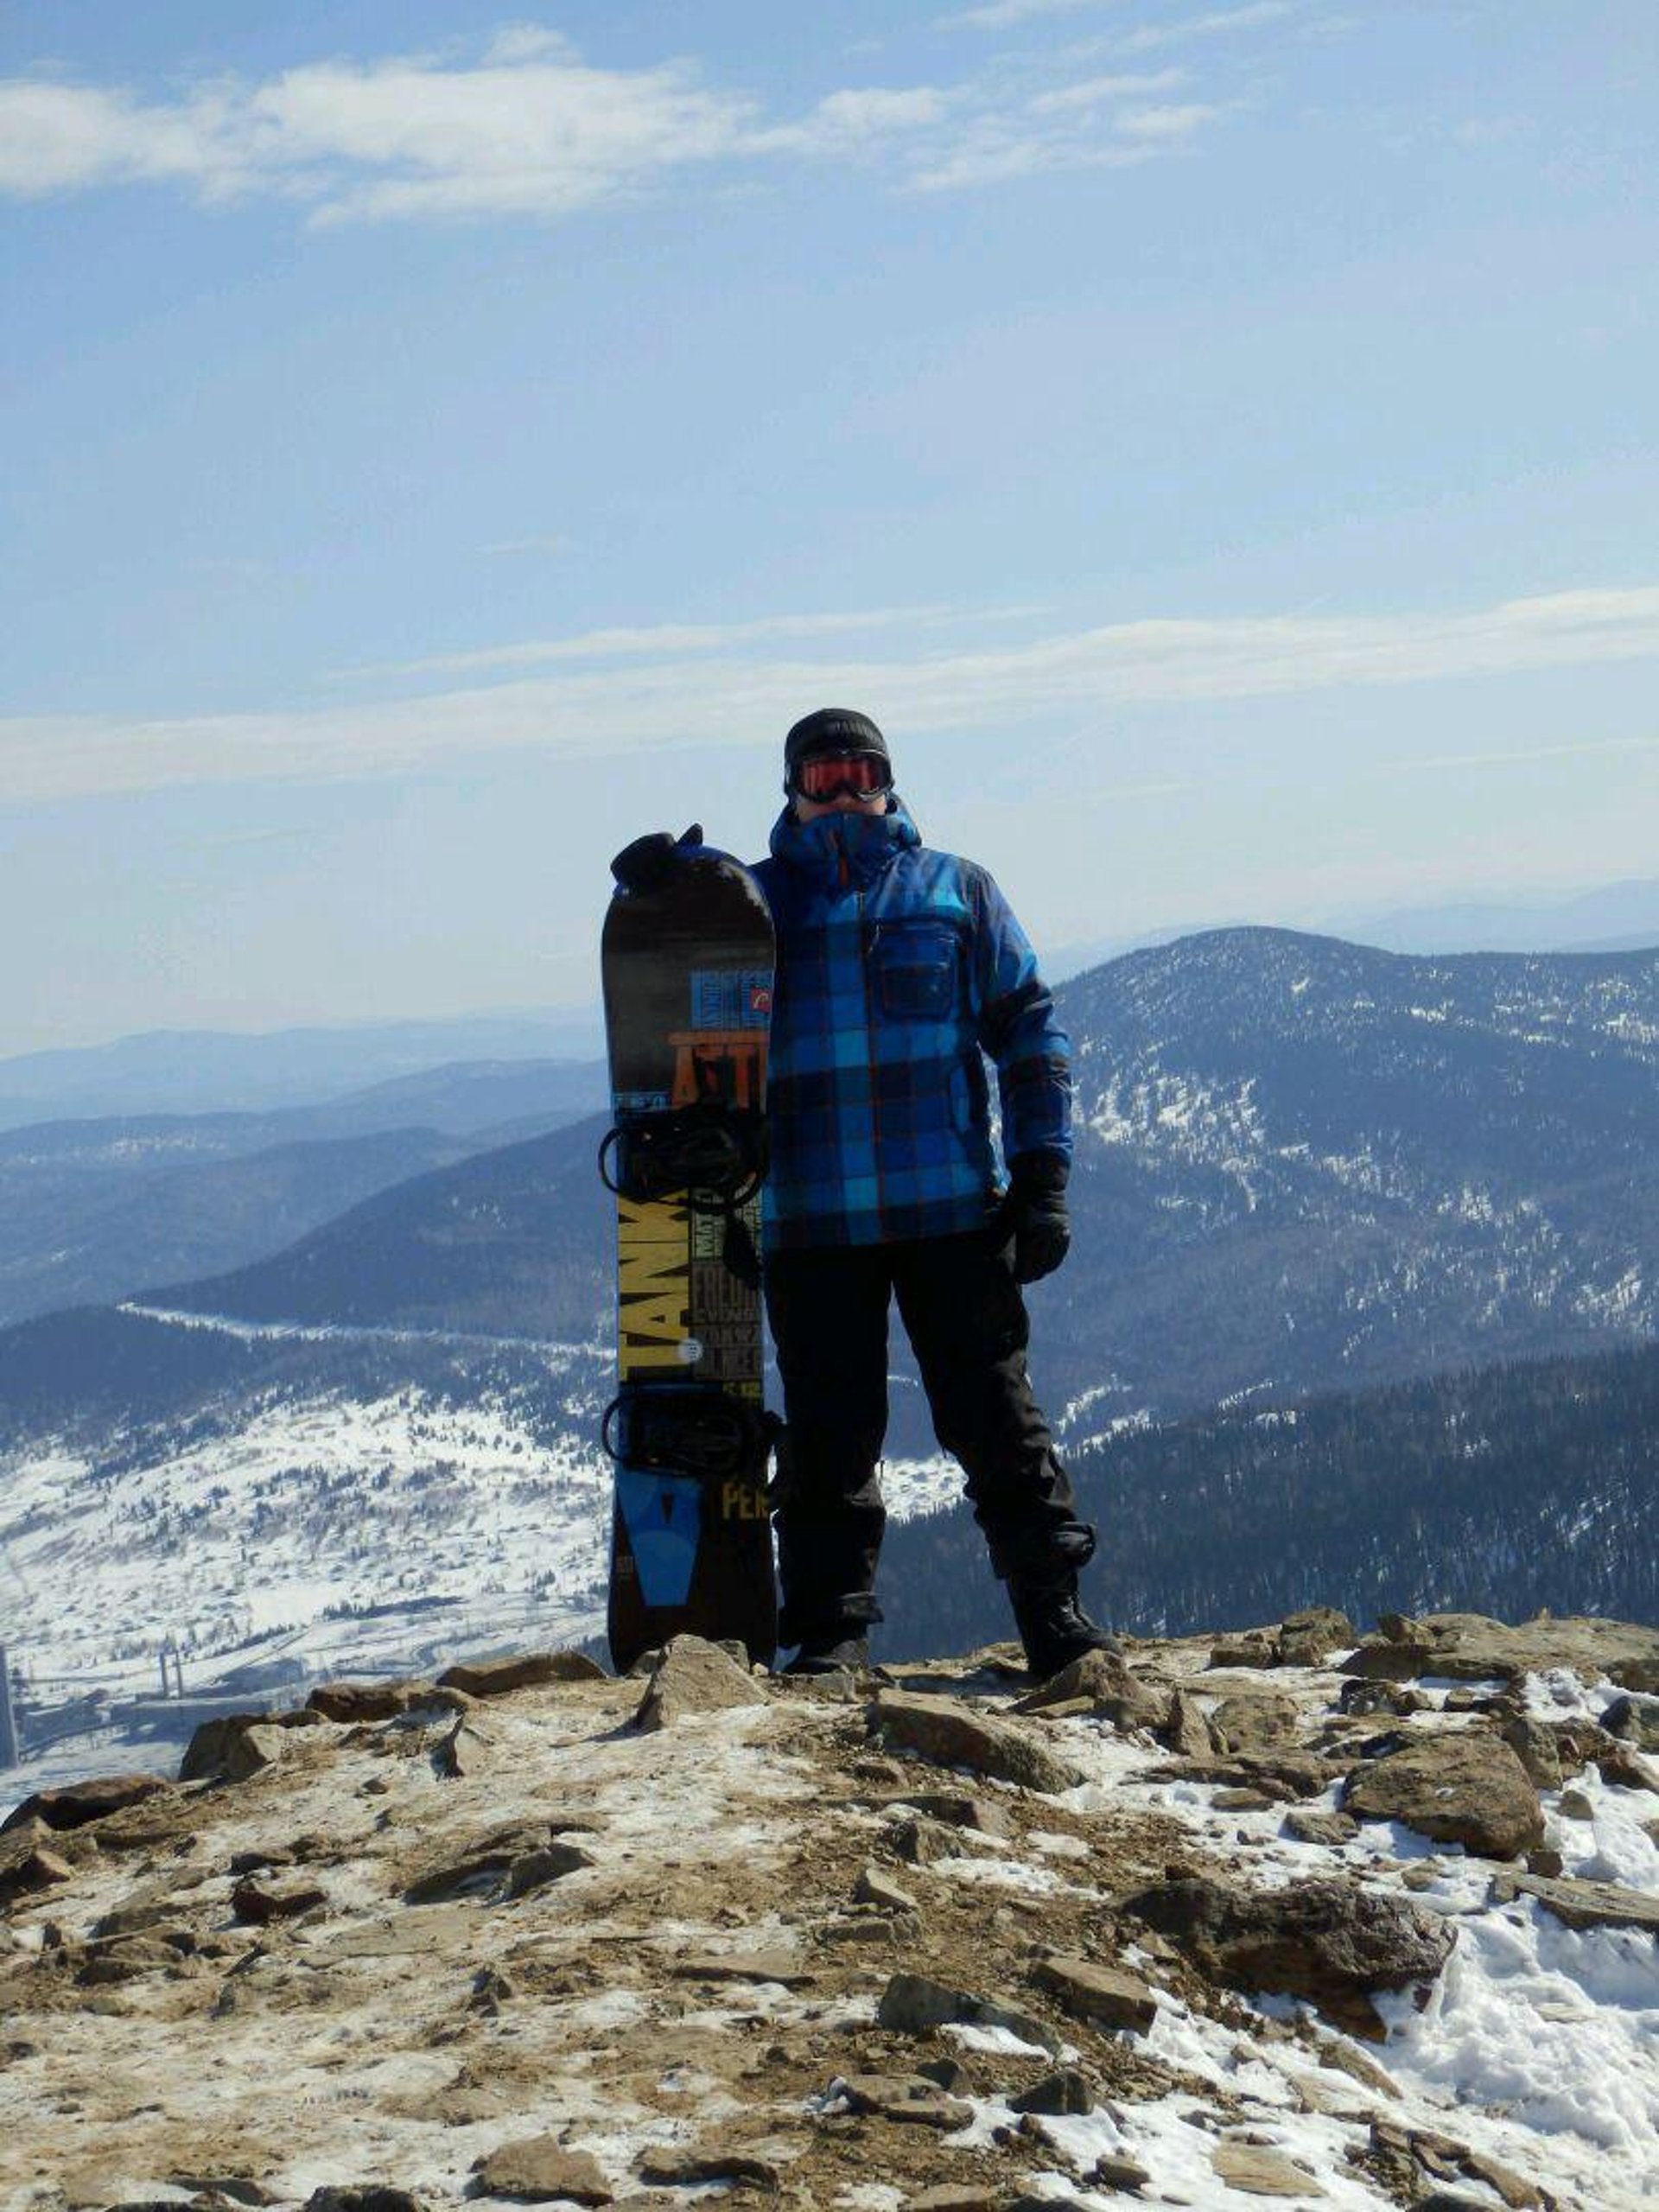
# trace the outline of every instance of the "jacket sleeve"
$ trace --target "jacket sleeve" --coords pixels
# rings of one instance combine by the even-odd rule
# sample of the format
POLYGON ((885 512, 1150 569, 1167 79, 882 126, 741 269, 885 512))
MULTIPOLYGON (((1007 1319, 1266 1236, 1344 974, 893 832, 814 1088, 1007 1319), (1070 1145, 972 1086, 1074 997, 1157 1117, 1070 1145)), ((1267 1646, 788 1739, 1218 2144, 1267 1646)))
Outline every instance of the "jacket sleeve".
POLYGON ((1032 946, 998 887, 988 874, 976 868, 969 870, 969 901, 974 922, 972 950, 979 1042, 997 1069, 1004 1157, 1010 1162, 1022 1154, 1046 1151, 1069 1162, 1072 1148, 1070 1038, 1058 1019, 1052 994, 1039 976, 1032 946))

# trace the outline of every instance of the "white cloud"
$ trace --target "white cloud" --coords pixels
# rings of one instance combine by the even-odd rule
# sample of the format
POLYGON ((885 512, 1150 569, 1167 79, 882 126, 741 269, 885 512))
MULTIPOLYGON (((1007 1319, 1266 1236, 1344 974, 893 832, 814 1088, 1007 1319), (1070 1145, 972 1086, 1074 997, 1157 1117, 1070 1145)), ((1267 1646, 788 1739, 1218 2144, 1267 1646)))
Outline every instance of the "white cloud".
POLYGON ((907 181, 918 192, 938 193, 978 188, 1049 171, 1134 167, 1151 157, 1154 149, 1144 145, 1124 144, 1100 136, 1026 127, 1017 119, 994 118, 982 119, 958 135, 952 143, 915 166, 907 181))
POLYGON ((123 92, 29 79, 0 80, 0 191, 18 197, 41 197, 101 183, 177 179, 192 181, 205 189, 235 171, 238 162, 224 95, 206 87, 184 105, 170 109, 144 106, 123 92))
POLYGON ((824 98, 803 122, 767 130, 751 139, 751 150, 812 155, 841 155, 866 149, 893 137, 928 130, 944 122, 955 99, 961 98, 933 87, 925 86, 901 90, 876 88, 839 92, 824 98))
POLYGON ((1113 0, 984 0, 984 4, 977 5, 940 19, 940 28, 1007 29, 1043 17, 1113 3, 1113 0))
MULTIPOLYGON (((1175 702, 1219 702, 1486 676, 1659 657, 1659 585, 1554 594, 1462 613, 1147 620, 1038 637, 1022 643, 874 658, 867 650, 827 658, 677 652, 660 629, 658 658, 632 665, 626 648, 607 664, 501 684, 447 690, 429 696, 300 712, 131 720, 118 716, 24 716, 0 721, 0 787, 14 805, 197 785, 329 781, 388 776, 515 749, 567 759, 696 745, 775 747, 778 733, 809 703, 836 696, 865 703, 887 728, 907 735, 1024 727, 1041 716, 1175 702)), ((753 624, 728 629, 732 644, 753 644, 753 624)))
POLYGON ((572 57, 575 50, 566 35, 540 24, 527 22, 503 26, 491 37, 483 56, 486 62, 510 65, 531 60, 572 57))
POLYGON ((1039 116, 1095 108, 1173 89, 1185 80, 1185 72, 1173 68, 1159 72, 1137 73, 1127 73, 1094 76, 1037 96, 1028 102, 1028 112, 1039 116))
POLYGON ((1170 45, 1244 29, 1277 22, 1300 11, 1304 0, 1248 0, 1249 3, 1217 10, 1164 24, 1147 24, 1110 42, 1124 54, 1153 51, 1170 45))
POLYGON ((359 676, 448 674, 478 672, 575 661, 663 657, 677 653, 720 652, 780 638, 853 632, 904 623, 929 626, 950 615, 952 610, 937 604, 899 608, 767 617, 721 625, 671 624, 598 630, 563 639, 531 640, 397 664, 376 665, 343 672, 359 676))
POLYGON ((1116 118, 1116 129, 1126 137, 1147 141, 1172 141, 1184 138, 1224 115, 1224 110, 1214 105, 1191 103, 1184 105, 1167 105, 1126 111, 1116 118))
POLYGON ((936 192, 1040 171, 1136 162, 1223 111, 1195 101, 1181 111, 1186 127, 1149 128, 1143 103, 1180 81, 1178 71, 1056 79, 1073 61, 1018 72, 995 70, 957 85, 839 87, 795 117, 768 116, 749 95, 710 86, 686 63, 620 71, 585 64, 563 39, 527 24, 499 31, 474 60, 429 54, 303 64, 256 84, 226 79, 195 84, 171 100, 144 100, 130 91, 31 77, 0 81, 0 194, 36 199, 91 188, 173 181, 209 204, 257 195, 302 204, 314 224, 460 218, 556 219, 659 188, 671 175, 799 159, 879 162, 897 183, 936 192))
POLYGON ((753 118, 748 100, 704 88, 681 67, 620 73, 584 67, 561 47, 509 33, 474 67, 447 67, 424 57, 302 66, 254 86, 226 83, 196 87, 174 105, 143 104, 125 92, 20 79, 0 83, 0 189, 33 197, 77 187, 174 178, 192 181, 207 199, 260 190, 312 200, 321 218, 458 213, 569 213, 675 167, 728 158, 741 148, 753 118))

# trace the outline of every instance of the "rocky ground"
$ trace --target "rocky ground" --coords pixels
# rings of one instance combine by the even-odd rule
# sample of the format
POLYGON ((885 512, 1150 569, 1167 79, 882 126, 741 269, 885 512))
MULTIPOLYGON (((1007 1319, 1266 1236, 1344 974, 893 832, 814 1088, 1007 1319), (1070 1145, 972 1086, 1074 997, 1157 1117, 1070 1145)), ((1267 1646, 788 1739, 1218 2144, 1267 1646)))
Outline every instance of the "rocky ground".
POLYGON ((0 1831, 0 2204, 40 2212, 165 2202, 384 2212, 455 2202, 686 2205, 709 2197, 877 2212, 1043 2203, 1567 2208, 1596 2212, 1659 2202, 1659 1631, 1602 1622, 1392 1621, 1362 1643, 1339 1617, 1316 1612, 1224 1642, 1133 1643, 1033 1690, 1004 1650, 813 1686, 772 1681, 688 1638, 641 1679, 613 1680, 569 1653, 453 1669, 440 1682, 330 1685, 296 1711, 211 1723, 192 1745, 177 1783, 102 1782, 32 1799, 0 1831))

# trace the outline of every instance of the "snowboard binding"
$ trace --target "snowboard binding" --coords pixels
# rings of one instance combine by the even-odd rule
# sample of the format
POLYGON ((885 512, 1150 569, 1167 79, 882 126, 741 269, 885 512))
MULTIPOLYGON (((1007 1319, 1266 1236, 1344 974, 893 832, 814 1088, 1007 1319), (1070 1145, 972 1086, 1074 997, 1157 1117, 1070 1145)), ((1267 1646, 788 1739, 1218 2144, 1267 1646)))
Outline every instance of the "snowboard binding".
POLYGON ((695 1214, 725 1219, 722 1260, 734 1274, 751 1288, 759 1285, 760 1271, 753 1238, 740 1216, 763 1185, 770 1161, 765 1116, 756 1109, 711 1100, 632 1116, 611 1128, 601 1142, 598 1157, 600 1179, 611 1193, 637 1205, 677 1199, 695 1214))
POLYGON ((599 1172, 607 1191, 637 1204, 681 1197, 693 1212, 727 1215, 746 1205, 760 1190, 767 1172, 769 1155, 764 1116, 753 1109, 701 1101, 691 1105, 638 1114, 618 1123, 607 1133, 599 1150, 599 1172))
POLYGON ((764 1489, 766 1471, 783 1428, 778 1416, 705 1384, 664 1384, 639 1388, 611 1402, 601 1422, 601 1445, 613 1461, 640 1471, 688 1474, 712 1480, 748 1479, 764 1489))

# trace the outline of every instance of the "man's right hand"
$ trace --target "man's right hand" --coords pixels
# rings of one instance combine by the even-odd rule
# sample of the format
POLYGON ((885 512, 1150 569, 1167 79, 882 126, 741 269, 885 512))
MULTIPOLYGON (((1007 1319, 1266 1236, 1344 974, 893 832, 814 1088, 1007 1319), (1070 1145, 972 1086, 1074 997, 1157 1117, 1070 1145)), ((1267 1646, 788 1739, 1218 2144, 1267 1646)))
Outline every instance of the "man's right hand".
POLYGON ((702 846, 703 834, 701 823, 692 823, 677 841, 666 831, 649 833, 633 841, 615 855, 611 864, 613 874, 619 885, 629 892, 645 893, 663 887, 677 868, 684 864, 692 849, 702 846))

